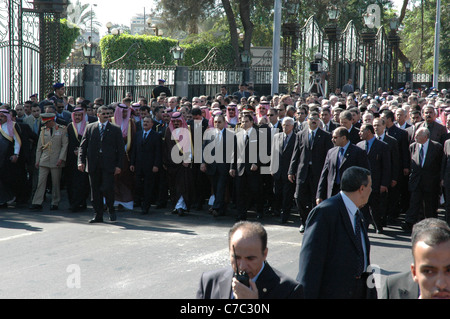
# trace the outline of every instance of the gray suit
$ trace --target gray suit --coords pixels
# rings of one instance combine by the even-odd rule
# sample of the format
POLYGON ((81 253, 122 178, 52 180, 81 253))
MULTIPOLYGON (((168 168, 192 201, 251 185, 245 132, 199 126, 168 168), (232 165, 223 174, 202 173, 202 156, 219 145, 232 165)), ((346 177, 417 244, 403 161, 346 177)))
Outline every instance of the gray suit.
POLYGON ((402 273, 393 275, 387 277, 385 284, 382 289, 380 299, 418 299, 419 295, 419 287, 417 283, 413 281, 412 275, 410 271, 402 273))

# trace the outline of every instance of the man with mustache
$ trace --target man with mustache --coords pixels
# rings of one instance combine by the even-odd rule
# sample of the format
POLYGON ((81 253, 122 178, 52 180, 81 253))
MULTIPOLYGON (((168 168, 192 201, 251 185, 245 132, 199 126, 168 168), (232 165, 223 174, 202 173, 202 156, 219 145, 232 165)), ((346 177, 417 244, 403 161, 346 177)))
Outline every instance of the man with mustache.
POLYGON ((423 127, 427 128, 430 132, 430 139, 444 145, 447 131, 445 126, 436 122, 436 113, 433 105, 427 104, 422 110, 422 116, 424 119, 424 121, 416 124, 416 133, 419 128, 423 127))

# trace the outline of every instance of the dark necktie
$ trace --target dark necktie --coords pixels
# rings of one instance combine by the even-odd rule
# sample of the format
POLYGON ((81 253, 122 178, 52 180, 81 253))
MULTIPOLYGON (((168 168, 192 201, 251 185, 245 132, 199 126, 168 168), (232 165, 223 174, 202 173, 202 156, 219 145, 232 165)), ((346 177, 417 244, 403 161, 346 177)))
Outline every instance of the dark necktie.
POLYGON ((310 149, 314 148, 313 147, 314 140, 315 136, 315 132, 313 131, 312 131, 309 142, 310 149))
POLYGON ((341 158, 344 152, 344 148, 341 147, 339 150, 337 158, 336 173, 336 184, 340 184, 340 168, 341 158))
POLYGON ((145 132, 144 135, 144 140, 146 140, 148 136, 148 132, 145 132))
POLYGON ((288 135, 286 135, 283 142, 283 150, 284 150, 288 142, 288 135))
POLYGON ((355 235, 358 248, 358 265, 357 274, 360 275, 364 272, 364 255, 361 237, 361 226, 362 222, 361 217, 361 213, 358 209, 355 214, 354 220, 355 228, 355 235))
POLYGON ((420 147, 419 158, 419 164, 422 168, 423 164, 424 152, 424 148, 422 144, 420 147))
POLYGON ((365 143, 366 153, 369 153, 369 143, 367 140, 365 143))

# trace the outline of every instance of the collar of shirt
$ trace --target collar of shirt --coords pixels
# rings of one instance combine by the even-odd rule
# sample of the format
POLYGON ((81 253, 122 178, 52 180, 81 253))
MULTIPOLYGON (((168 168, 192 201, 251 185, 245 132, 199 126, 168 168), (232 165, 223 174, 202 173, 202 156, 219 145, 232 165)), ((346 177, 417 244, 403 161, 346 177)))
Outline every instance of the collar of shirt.
POLYGON ((344 149, 344 155, 347 150, 350 144, 350 141, 348 141, 348 142, 345 146, 341 147, 344 149))
POLYGON ((371 149, 372 145, 375 140, 375 136, 374 136, 369 140, 367 141, 369 145, 369 151, 371 149))
POLYGON ((260 270, 257 275, 253 278, 251 280, 254 282, 256 282, 259 276, 263 270, 265 266, 265 262, 264 261, 260 270))
POLYGON ((381 140, 384 140, 385 133, 383 131, 383 134, 378 136, 377 134, 377 138, 379 139, 381 138, 381 140))
POLYGON ((423 148, 424 154, 424 159, 427 153, 427 151, 429 144, 430 139, 428 139, 425 143, 420 146, 421 147, 423 148))
POLYGON ((342 191, 340 191, 340 193, 345 205, 351 222, 354 230, 355 225, 354 224, 354 218, 358 208, 350 198, 342 191))
POLYGON ((313 131, 316 136, 318 128, 318 126, 316 129, 312 131, 311 129, 307 129, 309 130, 309 135, 311 135, 313 131))

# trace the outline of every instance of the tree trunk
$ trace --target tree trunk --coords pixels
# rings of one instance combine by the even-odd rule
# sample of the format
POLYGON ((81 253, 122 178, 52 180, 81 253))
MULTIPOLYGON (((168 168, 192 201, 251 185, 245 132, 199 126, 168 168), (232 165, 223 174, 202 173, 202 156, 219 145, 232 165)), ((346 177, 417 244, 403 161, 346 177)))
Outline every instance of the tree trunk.
POLYGON ((252 22, 251 21, 251 16, 250 18, 251 12, 252 0, 241 0, 239 3, 240 16, 241 20, 244 30, 244 36, 243 47, 244 51, 248 51, 248 53, 250 53, 251 43, 253 30, 254 26, 252 22))
POLYGON ((234 13, 231 5, 229 0, 222 0, 222 2, 227 18, 229 26, 230 32, 231 43, 233 47, 235 58, 235 65, 238 66, 240 61, 239 44, 239 37, 237 31, 237 27, 234 13))

